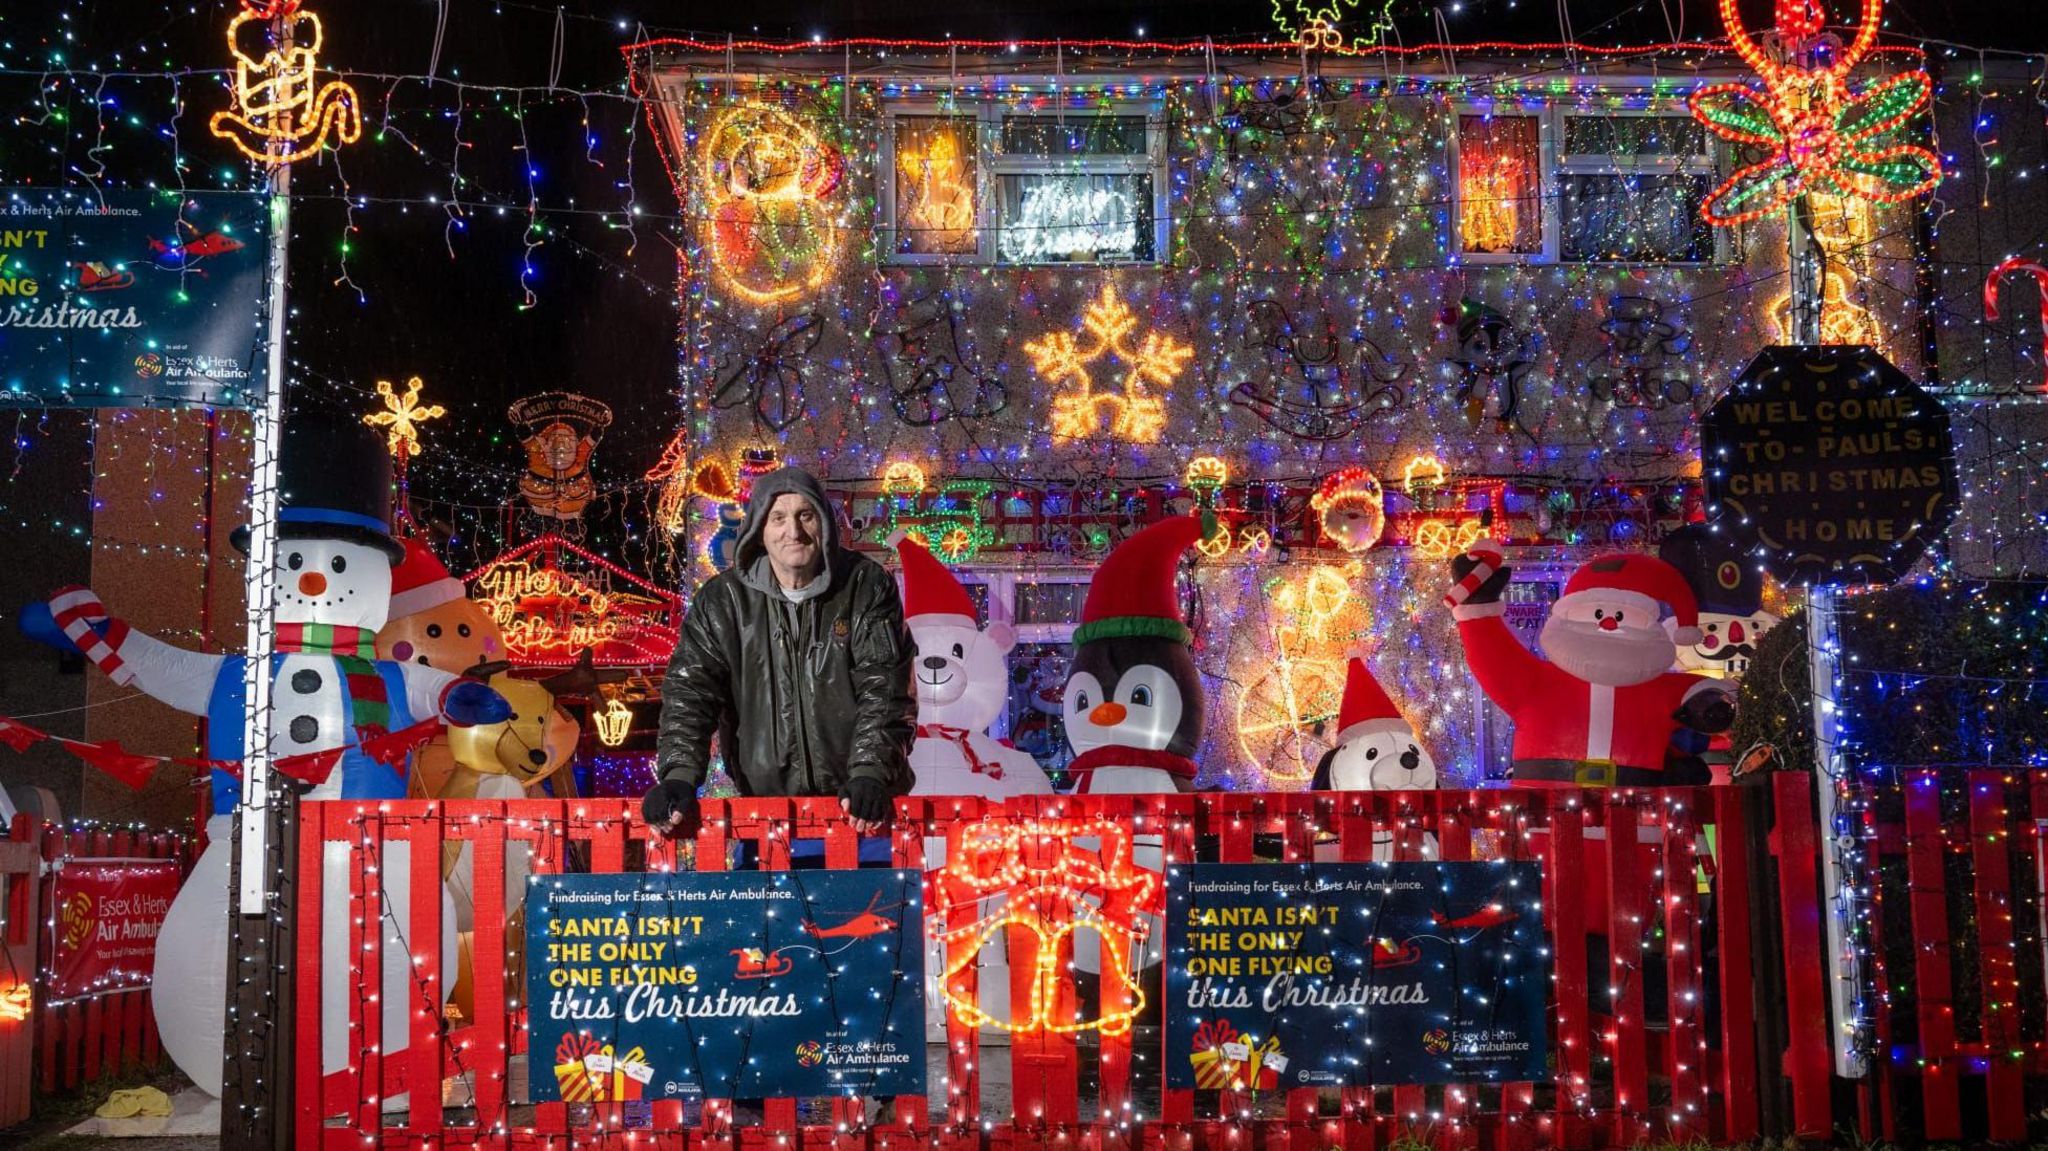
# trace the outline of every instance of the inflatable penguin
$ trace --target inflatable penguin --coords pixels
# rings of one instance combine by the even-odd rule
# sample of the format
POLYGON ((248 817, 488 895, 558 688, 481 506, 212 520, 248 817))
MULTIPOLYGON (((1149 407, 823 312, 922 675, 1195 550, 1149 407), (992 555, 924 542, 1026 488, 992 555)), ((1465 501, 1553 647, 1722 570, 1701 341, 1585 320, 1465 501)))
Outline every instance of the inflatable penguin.
MULTIPOLYGON (((1181 555, 1203 535, 1199 519, 1183 515, 1154 524, 1121 542, 1097 569, 1087 590, 1064 691, 1064 727, 1075 757, 1067 768, 1075 794, 1146 794, 1190 791, 1197 768, 1192 758, 1202 739, 1205 711, 1203 689, 1191 652, 1192 633, 1180 617, 1175 576, 1181 555)), ((1142 865, 1157 868, 1159 851, 1137 853, 1142 865)))
MULTIPOLYGON (((459 725, 500 721, 510 711, 495 691, 438 669, 374 659, 373 640, 390 604, 392 571, 405 551, 389 533, 390 463, 381 437, 362 424, 303 418, 288 423, 280 458, 281 502, 275 583, 276 625, 270 748, 280 758, 339 751, 303 782, 305 799, 403 799, 407 789, 405 772, 369 756, 359 744, 365 732, 396 732, 428 718, 459 725)), ((212 777, 214 814, 206 827, 210 842, 168 911, 157 941, 152 1000, 164 1046, 180 1069, 208 1094, 220 1094, 223 1069, 229 862, 240 778, 218 769, 212 777)), ((208 757, 221 762, 243 759, 244 657, 182 650, 110 619, 91 590, 75 587, 56 594, 50 605, 56 623, 108 675, 184 712, 208 717, 208 757)), ((323 889, 323 1067, 331 1074, 350 1062, 348 1010, 358 991, 350 975, 349 846, 330 842, 320 879, 323 889)), ((400 841, 385 848, 385 955, 403 958, 409 905, 409 846, 400 841)), ((417 993, 403 960, 383 964, 384 1035, 406 1036, 417 993)), ((454 970, 454 933, 443 939, 444 970, 454 970)), ((247 548, 244 528, 233 535, 236 546, 247 548)), ((444 891, 444 924, 454 919, 444 891)))
MULTIPOLYGON (((1429 790, 1438 787, 1438 771, 1429 752, 1360 656, 1355 652, 1348 660, 1335 746, 1320 758, 1311 785, 1314 790, 1354 791, 1377 790, 1429 790)), ((1393 834, 1388 831, 1374 831, 1372 859, 1377 862, 1388 862, 1394 859, 1393 834)), ((1425 839, 1423 857, 1434 858, 1434 844, 1425 839)))

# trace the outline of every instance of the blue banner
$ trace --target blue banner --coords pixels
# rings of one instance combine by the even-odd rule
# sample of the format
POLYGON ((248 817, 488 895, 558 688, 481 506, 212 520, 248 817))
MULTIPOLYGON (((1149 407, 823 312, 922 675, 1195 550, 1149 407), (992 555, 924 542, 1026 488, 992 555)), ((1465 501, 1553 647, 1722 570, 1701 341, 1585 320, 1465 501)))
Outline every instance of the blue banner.
POLYGON ((1550 981, 1549 951, 1542 924, 1540 868, 1533 862, 1268 864, 1203 864, 1168 870, 1169 948, 1166 1005, 1169 1087, 1247 1091, 1333 1086, 1524 1081, 1546 1078, 1546 997, 1550 981))
POLYGON ((584 1102, 658 1099, 923 1094, 925 1090, 921 878, 915 871, 873 870, 546 876, 534 880, 526 900, 531 1085, 535 1099, 584 1102))
POLYGON ((254 193, 123 190, 97 194, 79 190, 0 188, 0 407, 254 406, 262 394, 261 332, 267 256, 267 199, 254 193))

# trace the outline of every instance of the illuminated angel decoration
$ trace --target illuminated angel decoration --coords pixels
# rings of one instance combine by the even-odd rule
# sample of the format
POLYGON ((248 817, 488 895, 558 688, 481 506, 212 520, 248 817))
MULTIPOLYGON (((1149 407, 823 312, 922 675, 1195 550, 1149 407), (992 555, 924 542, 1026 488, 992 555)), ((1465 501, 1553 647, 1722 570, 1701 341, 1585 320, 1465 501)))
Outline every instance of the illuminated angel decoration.
POLYGON ((1084 308, 1082 331, 1092 339, 1084 346, 1072 332, 1054 332, 1023 346, 1037 375, 1055 386, 1065 381, 1069 388, 1054 399, 1051 410, 1052 431, 1057 440, 1084 437, 1106 426, 1111 435, 1132 443, 1158 443, 1167 421, 1162 398, 1147 393, 1148 386, 1168 388, 1185 368, 1194 349, 1170 336, 1147 331, 1134 349, 1127 341, 1139 325, 1139 319, 1106 282, 1099 297, 1084 308), (1111 358, 1124 366, 1121 391, 1097 390, 1094 376, 1098 363, 1111 358))
POLYGON ((1871 83, 1852 96, 1847 77, 1875 46, 1882 0, 1861 0, 1861 16, 1849 45, 1822 36, 1825 16, 1822 0, 1775 0, 1779 56, 1765 49, 1742 23, 1735 0, 1720 0, 1720 12, 1735 50, 1763 81, 1762 90, 1743 83, 1716 84, 1697 91, 1690 102, 1693 115, 1713 133, 1736 144, 1766 147, 1771 155, 1734 173, 1706 200, 1702 214, 1712 225, 1731 226, 1766 215, 1809 190, 1894 203, 1925 193, 1937 185, 1942 175, 1938 157, 1926 147, 1886 141, 1928 103, 1932 79, 1920 69, 1871 83))
POLYGON ((359 96, 351 86, 339 79, 317 82, 318 56, 325 37, 320 17, 299 7, 299 0, 242 0, 242 8, 227 26, 226 37, 235 62, 232 109, 215 112, 208 124, 213 135, 230 142, 252 161, 282 165, 310 157, 332 142, 346 145, 360 138, 362 126, 359 96), (287 38, 282 45, 272 43, 271 21, 283 21, 287 38))
POLYGON ((1136 977, 1135 950, 1146 934, 1146 917, 1164 911, 1159 874, 1134 864, 1130 829, 1107 820, 982 821, 962 828, 960 853, 931 875, 935 904, 947 919, 931 924, 932 938, 947 945, 940 989, 954 1017, 969 1027, 992 1026, 1025 1033, 1096 1031, 1111 1036, 1127 1033, 1146 1003, 1143 986, 1136 977), (969 984, 979 953, 1013 927, 1021 928, 1028 943, 1010 950, 1012 964, 1029 964, 1030 1001, 1011 1005, 1011 1020, 999 1020, 981 1010, 977 991, 969 984), (1098 1018, 1080 1018, 1068 987, 1063 994, 1064 958, 1072 937, 1083 929, 1099 934, 1103 996, 1098 1018), (1001 898, 992 914, 983 911, 993 896, 1001 898))

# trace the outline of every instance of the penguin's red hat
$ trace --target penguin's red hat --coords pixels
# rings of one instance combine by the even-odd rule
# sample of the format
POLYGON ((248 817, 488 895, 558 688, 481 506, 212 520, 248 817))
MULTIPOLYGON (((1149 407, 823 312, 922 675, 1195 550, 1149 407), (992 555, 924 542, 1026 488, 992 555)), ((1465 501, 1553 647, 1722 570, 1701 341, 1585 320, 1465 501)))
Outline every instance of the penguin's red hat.
POLYGON ((964 586, 927 548, 907 533, 898 531, 889 538, 900 559, 904 575, 904 603, 906 620, 915 619, 923 624, 977 628, 976 609, 964 586))
POLYGON ((1094 573, 1083 606, 1081 622, 1072 637, 1076 646, 1098 639, 1138 637, 1163 638, 1190 645, 1193 635, 1181 618, 1176 590, 1176 573, 1182 554, 1203 536, 1201 521, 1193 516, 1176 516, 1149 526, 1118 544, 1094 573))
POLYGON ((1411 734, 1411 728, 1382 686, 1366 666, 1362 654, 1354 651, 1347 660, 1346 679, 1339 712, 1339 728, 1335 741, 1340 746, 1355 739, 1392 732, 1411 734))

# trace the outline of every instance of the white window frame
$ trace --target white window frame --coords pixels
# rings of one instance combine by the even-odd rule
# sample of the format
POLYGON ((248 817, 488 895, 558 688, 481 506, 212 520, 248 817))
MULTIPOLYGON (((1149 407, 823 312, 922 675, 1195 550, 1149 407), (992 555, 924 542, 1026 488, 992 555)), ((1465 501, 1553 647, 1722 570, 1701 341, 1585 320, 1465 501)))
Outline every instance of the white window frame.
POLYGON ((1119 100, 1095 107, 1069 110, 1065 115, 1084 119, 1095 114, 1144 117, 1147 149, 1143 155, 1064 156, 1003 154, 999 149, 1004 118, 1020 115, 1054 120, 1062 118, 1057 111, 1021 110, 1006 102, 976 99, 955 101, 943 100, 891 100, 885 105, 880 152, 882 184, 876 203, 885 265, 975 265, 1021 268, 1050 267, 1145 267, 1165 265, 1170 261, 1167 172, 1168 147, 1164 106, 1157 100, 1119 100), (996 192, 1003 176, 1060 175, 1145 175, 1151 178, 1152 255, 1148 258, 1106 258, 1083 261, 1008 261, 1001 257, 997 240, 1000 224, 996 192), (898 252, 896 144, 898 119, 933 117, 973 120, 977 243, 974 253, 910 253, 898 252))
MULTIPOLYGON (((1700 268, 1726 264, 1734 257, 1728 229, 1712 228, 1712 252, 1706 260, 1627 260, 1567 259, 1563 254, 1563 177, 1570 175, 1690 174, 1719 178, 1725 169, 1725 152, 1712 133, 1705 133, 1707 152, 1693 157, 1618 157, 1606 155, 1566 153, 1564 120, 1569 117, 1690 118, 1690 114, 1675 96, 1658 96, 1675 102, 1671 108, 1587 109, 1572 104, 1552 102, 1533 107, 1503 101, 1454 103, 1448 132, 1447 169, 1450 184, 1449 251, 1458 262, 1469 264, 1568 264, 1594 267, 1603 266, 1700 268), (1463 116, 1535 118, 1539 121, 1540 182, 1542 251, 1538 253, 1465 252, 1461 224, 1460 121, 1463 116)), ((1647 82, 1642 95, 1651 95, 1647 82)))

